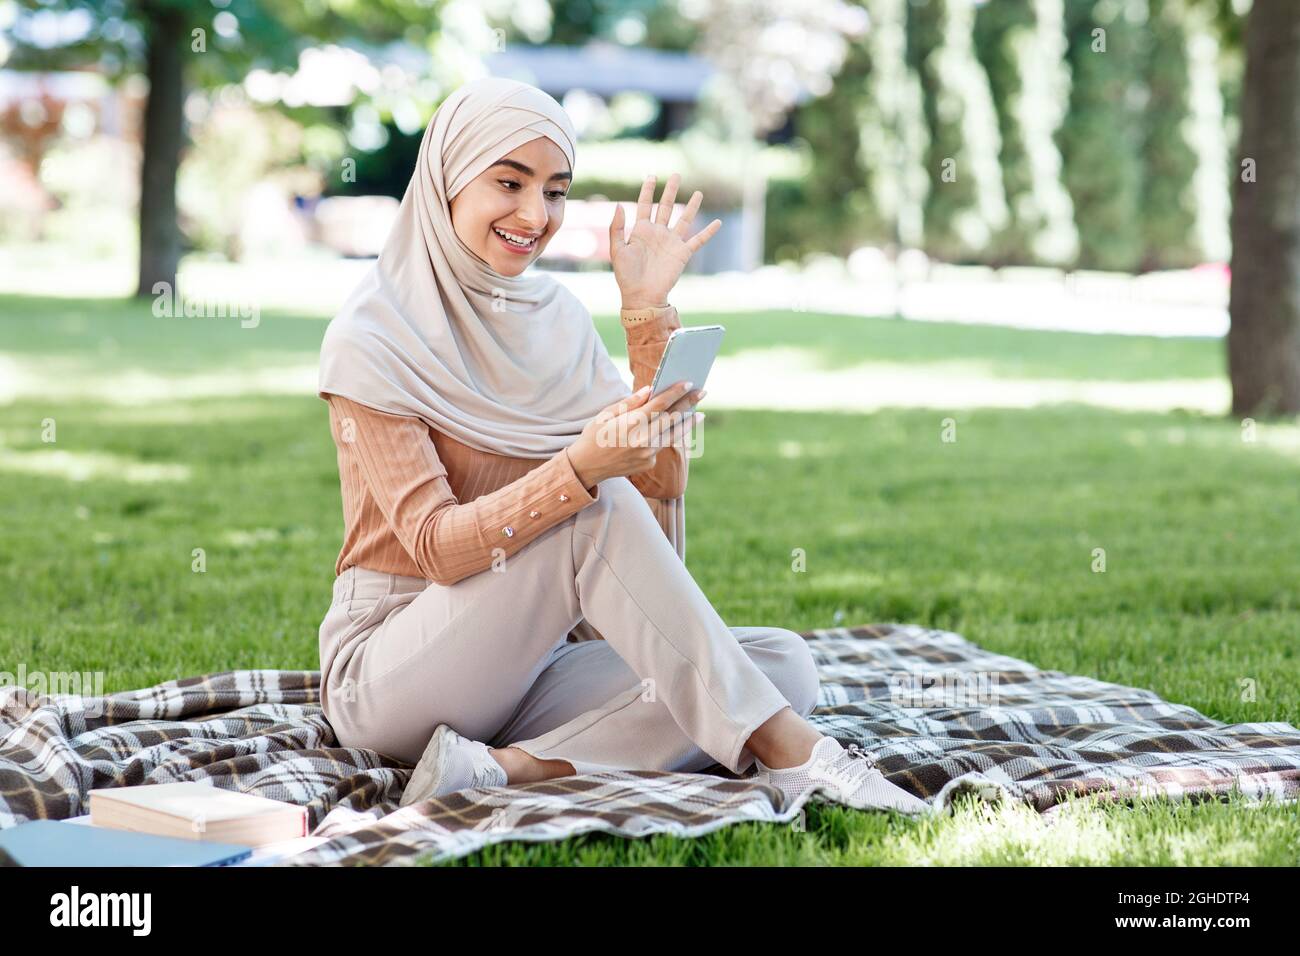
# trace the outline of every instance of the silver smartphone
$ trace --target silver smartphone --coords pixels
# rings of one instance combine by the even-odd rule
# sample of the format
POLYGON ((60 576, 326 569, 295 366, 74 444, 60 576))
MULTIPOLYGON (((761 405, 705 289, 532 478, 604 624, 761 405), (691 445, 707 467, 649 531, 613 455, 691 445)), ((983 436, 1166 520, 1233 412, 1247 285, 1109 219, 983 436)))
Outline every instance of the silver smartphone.
MULTIPOLYGON (((691 381, 695 390, 703 388, 712 365, 720 348, 725 329, 722 325, 703 326, 678 328, 671 333, 652 383, 652 397, 680 381, 691 381)), ((692 405, 683 415, 692 413, 696 407, 692 405)))

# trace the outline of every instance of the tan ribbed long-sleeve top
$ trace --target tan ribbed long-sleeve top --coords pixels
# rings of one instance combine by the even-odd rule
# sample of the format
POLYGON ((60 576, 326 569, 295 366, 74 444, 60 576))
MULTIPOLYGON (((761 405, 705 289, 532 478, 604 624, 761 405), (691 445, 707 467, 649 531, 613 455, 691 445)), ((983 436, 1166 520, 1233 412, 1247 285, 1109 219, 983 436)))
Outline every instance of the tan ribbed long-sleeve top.
MULTIPOLYGON (((336 575, 353 566, 418 577, 447 586, 490 567, 497 556, 509 557, 547 530, 598 499, 599 486, 585 487, 575 473, 566 448, 548 459, 521 459, 484 452, 464 444, 419 419, 382 412, 333 393, 328 398, 331 430, 338 452, 345 536, 336 563, 336 575)), ((681 327, 676 310, 670 307, 646 316, 623 314, 620 320, 626 335, 634 390, 651 383, 671 331, 681 327)), ((659 450, 654 468, 627 477, 648 500, 676 498, 685 493, 689 457, 676 447, 666 446, 659 450)))

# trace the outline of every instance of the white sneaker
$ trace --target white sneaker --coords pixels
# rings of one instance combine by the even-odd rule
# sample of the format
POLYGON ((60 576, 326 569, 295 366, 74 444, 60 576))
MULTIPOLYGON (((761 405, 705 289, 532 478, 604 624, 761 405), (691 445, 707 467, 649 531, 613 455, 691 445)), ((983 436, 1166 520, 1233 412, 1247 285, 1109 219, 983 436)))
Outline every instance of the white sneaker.
POLYGON ((769 768, 755 756, 756 771, 749 779, 776 786, 793 799, 811 791, 810 802, 837 802, 856 809, 890 809, 909 814, 933 813, 933 805, 888 781, 877 767, 875 759, 853 742, 847 750, 833 737, 824 735, 814 747, 809 760, 799 766, 787 768, 769 768))
POLYGON ((509 782, 503 767, 492 757, 486 744, 463 737, 446 724, 439 724, 435 730, 430 741, 416 766, 400 800, 402 807, 471 787, 504 786, 509 782))

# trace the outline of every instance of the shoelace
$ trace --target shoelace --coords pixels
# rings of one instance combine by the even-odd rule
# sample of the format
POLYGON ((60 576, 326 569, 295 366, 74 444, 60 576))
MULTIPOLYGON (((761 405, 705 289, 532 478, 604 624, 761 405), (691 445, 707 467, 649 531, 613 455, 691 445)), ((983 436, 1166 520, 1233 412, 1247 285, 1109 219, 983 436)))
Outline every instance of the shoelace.
POLYGON ((854 773, 858 768, 853 761, 862 761, 861 765, 868 769, 877 769, 877 762, 875 757, 853 742, 843 749, 828 768, 816 776, 828 778, 839 786, 847 793, 853 792, 862 782, 854 773))
POLYGON ((877 760, 873 755, 866 751, 856 742, 851 742, 844 750, 845 754, 852 758, 859 758, 867 761, 868 766, 874 769, 877 767, 877 760))

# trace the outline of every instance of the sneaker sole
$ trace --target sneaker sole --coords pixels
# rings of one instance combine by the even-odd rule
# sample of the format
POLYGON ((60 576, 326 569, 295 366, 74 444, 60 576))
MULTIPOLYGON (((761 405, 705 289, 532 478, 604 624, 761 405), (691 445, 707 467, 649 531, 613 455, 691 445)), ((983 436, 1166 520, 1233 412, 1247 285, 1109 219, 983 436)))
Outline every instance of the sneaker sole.
POLYGON ((443 775, 443 769, 446 765, 446 754, 453 741, 451 736, 453 732, 447 724, 440 724, 435 730, 413 773, 411 778, 401 796, 399 806, 404 807, 437 796, 443 775))
POLYGON ((814 785, 808 798, 809 802, 832 804, 858 810, 881 810, 897 812, 909 816, 921 816, 936 812, 935 805, 916 797, 918 804, 907 806, 901 806, 889 803, 880 804, 862 803, 846 800, 831 794, 823 785, 814 785))

